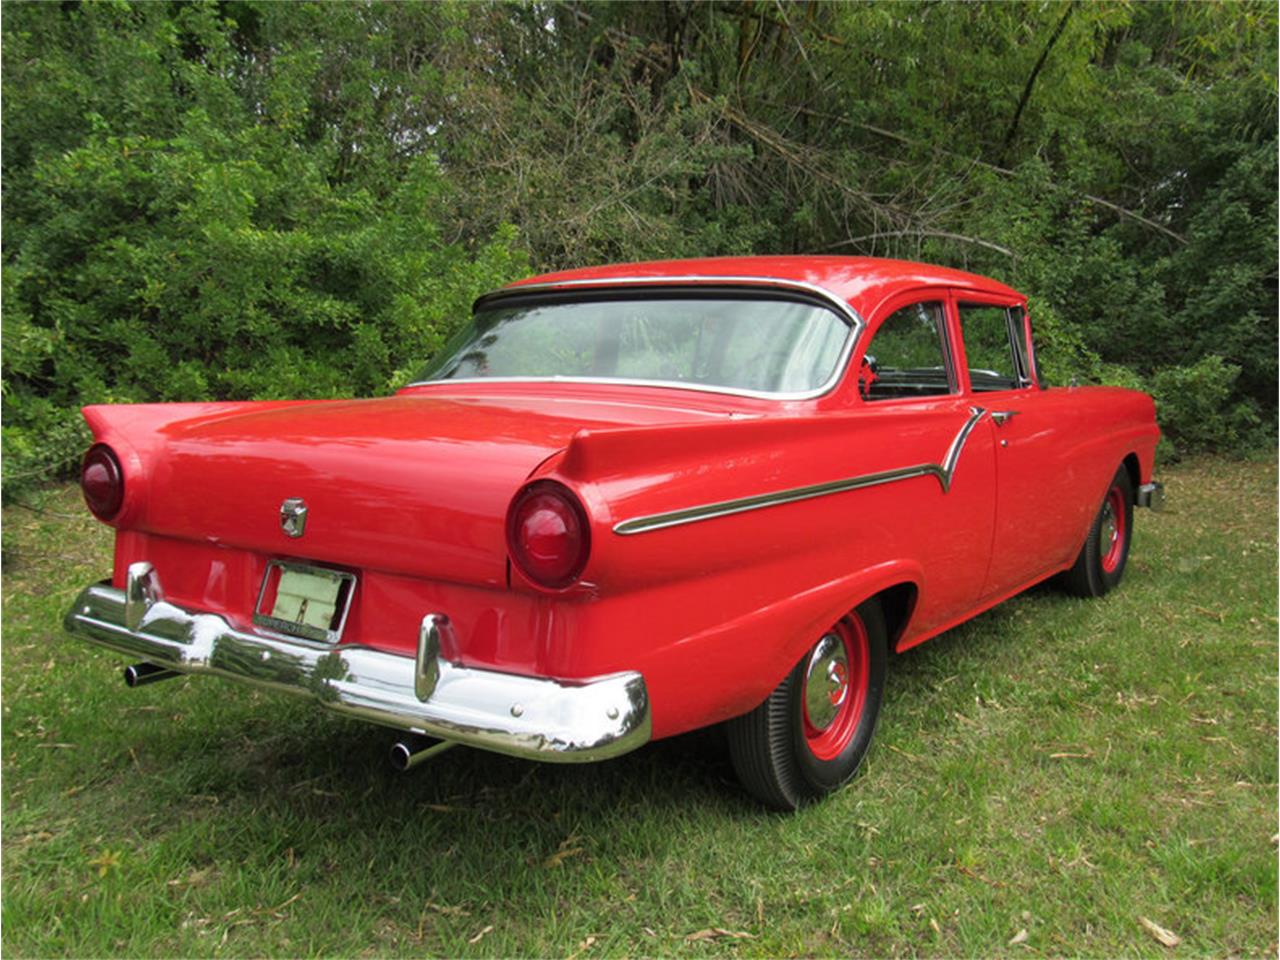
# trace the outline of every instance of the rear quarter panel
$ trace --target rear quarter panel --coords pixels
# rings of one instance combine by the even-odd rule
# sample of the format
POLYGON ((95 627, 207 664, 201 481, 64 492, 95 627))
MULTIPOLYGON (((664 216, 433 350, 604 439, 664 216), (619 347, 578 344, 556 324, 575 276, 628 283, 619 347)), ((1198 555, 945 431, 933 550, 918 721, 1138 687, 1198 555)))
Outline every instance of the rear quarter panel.
MULTIPOLYGON (((569 677, 638 668, 646 677, 654 707, 654 735, 666 736, 740 715, 761 702, 823 631, 864 599, 896 584, 913 584, 917 599, 899 646, 917 643, 979 611, 992 596, 984 590, 997 508, 998 454, 992 429, 973 430, 960 458, 949 493, 930 475, 628 536, 613 531, 621 520, 940 460, 968 413, 967 401, 953 397, 933 403, 710 424, 580 434, 564 454, 545 463, 538 475, 556 478, 580 492, 593 517, 593 554, 580 587, 546 607, 557 638, 542 651, 547 672, 569 677)), ((1041 394, 1063 424, 1064 444, 1045 465, 1046 509, 1059 515, 1057 539, 1026 542, 1043 577, 1071 565, 1111 477, 1128 456, 1136 461, 1141 482, 1150 479, 1158 433, 1149 396, 1111 388, 1060 388, 1041 394)), ((1008 584, 999 592, 1006 594, 1026 584, 1008 584)))
POLYGON ((550 461, 539 472, 578 489, 593 516, 593 552, 581 586, 560 605, 560 615, 574 621, 548 659, 551 674, 586 676, 627 668, 643 672, 654 707, 654 735, 663 736, 743 714, 761 701, 825 629, 871 594, 904 581, 918 587, 917 619, 929 624, 953 617, 975 600, 986 569, 973 555, 974 537, 990 539, 995 460, 990 435, 976 430, 964 448, 950 490, 945 494, 937 478, 929 475, 623 537, 612 529, 618 522, 640 516, 938 461, 970 415, 967 406, 950 399, 909 409, 866 411, 579 435, 563 457, 550 461))
POLYGON ((1072 428, 1066 432, 1057 464, 1047 465, 1063 472, 1071 481, 1064 489, 1063 508, 1072 511, 1071 535, 1062 546, 1058 558, 1062 566, 1070 565, 1079 551, 1117 469, 1129 459, 1137 465, 1137 483, 1149 482, 1153 477, 1156 448, 1161 434, 1155 420, 1154 400, 1140 391, 1109 387, 1067 387, 1044 390, 1044 399, 1072 428))

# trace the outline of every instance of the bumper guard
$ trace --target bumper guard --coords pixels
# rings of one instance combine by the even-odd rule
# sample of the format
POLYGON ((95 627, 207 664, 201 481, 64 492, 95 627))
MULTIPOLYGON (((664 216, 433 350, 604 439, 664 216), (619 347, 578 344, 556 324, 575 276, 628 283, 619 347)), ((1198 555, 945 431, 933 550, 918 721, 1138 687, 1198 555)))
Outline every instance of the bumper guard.
POLYGON ((1137 507, 1146 507, 1158 512, 1164 509, 1165 498, 1163 484, 1155 482, 1140 485, 1137 491, 1135 501, 1137 507))

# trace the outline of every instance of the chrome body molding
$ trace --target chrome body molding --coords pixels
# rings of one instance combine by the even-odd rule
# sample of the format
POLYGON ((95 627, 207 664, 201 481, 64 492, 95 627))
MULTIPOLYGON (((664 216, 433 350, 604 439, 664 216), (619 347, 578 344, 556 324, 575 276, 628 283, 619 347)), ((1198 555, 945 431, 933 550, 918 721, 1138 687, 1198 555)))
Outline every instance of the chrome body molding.
POLYGON ((65 616, 64 625, 70 634, 168 670, 223 676, 268 689, 312 697, 324 707, 354 718, 510 755, 550 762, 584 762, 612 758, 645 744, 651 736, 651 712, 645 681, 639 673, 629 672, 582 680, 562 680, 516 675, 458 665, 442 658, 439 643, 449 621, 441 614, 425 616, 416 659, 356 645, 336 645, 238 630, 220 615, 188 610, 158 598, 158 581, 149 563, 132 566, 126 591, 102 582, 85 588, 65 616))
POLYGON ((633 518, 619 522, 612 528, 615 534, 632 535, 800 501, 925 476, 934 476, 938 481, 944 494, 949 492, 961 454, 969 436, 986 412, 983 407, 970 407, 970 415, 953 439, 941 463, 924 463, 817 484, 691 507, 675 511, 633 518))
POLYGON ((539 377, 493 377, 426 380, 407 384, 411 387, 446 384, 560 383, 632 386, 687 390, 725 395, 784 401, 815 399, 830 393, 843 378, 858 338, 866 323, 849 303, 822 287, 804 282, 764 277, 690 275, 675 277, 644 277, 585 279, 519 285, 499 289, 476 299, 473 309, 501 300, 531 293, 568 292, 583 289, 616 289, 654 287, 695 287, 718 286, 748 290, 758 288, 787 291, 807 295, 821 301, 849 325, 850 331, 843 344, 831 376, 817 388, 807 391, 777 392, 761 391, 678 381, 557 376, 539 377))
POLYGON ((1164 510, 1165 498, 1163 484, 1158 481, 1140 485, 1136 492, 1135 499, 1135 505, 1139 507, 1146 507, 1158 512, 1164 510))

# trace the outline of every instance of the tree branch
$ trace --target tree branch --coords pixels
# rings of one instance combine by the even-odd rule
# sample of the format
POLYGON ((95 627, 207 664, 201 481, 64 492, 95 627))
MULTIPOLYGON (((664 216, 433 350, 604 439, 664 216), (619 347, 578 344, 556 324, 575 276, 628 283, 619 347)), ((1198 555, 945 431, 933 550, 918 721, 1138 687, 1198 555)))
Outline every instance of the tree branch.
MULTIPOLYGON (((1004 176, 1017 176, 1014 170, 951 151, 893 131, 864 122, 854 121, 845 116, 818 111, 802 107, 789 106, 785 108, 855 127, 908 146, 925 146, 935 154, 948 156, 1004 176)), ((1181 244, 1186 245, 1186 238, 1175 231, 1134 211, 1095 195, 1084 193, 1077 193, 1080 197, 1163 234, 1181 244)))
POLYGON ((1010 249, 982 239, 944 231, 925 229, 915 229, 913 230, 883 231, 844 240, 827 248, 832 250, 847 246, 855 246, 866 241, 895 237, 933 237, 969 243, 993 250, 1012 258, 1016 257, 1015 253, 1010 249))
POLYGON ((1035 82, 1051 51, 1063 32, 1074 10, 1074 4, 1068 1, 1066 10, 1029 75, 1004 140, 999 157, 1000 166, 1005 164, 1007 155, 1015 136, 1024 110, 1031 96, 1035 82))

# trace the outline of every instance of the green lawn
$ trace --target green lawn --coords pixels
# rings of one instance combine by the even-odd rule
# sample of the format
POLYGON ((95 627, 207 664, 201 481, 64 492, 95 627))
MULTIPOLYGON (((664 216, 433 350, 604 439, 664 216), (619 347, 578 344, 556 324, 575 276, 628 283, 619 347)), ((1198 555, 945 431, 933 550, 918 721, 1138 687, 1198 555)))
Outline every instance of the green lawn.
POLYGON ((555 768, 458 748, 406 777, 388 770, 389 733, 330 716, 304 703, 201 677, 127 690, 118 677, 121 660, 62 635, 59 620, 78 588, 109 569, 110 533, 86 517, 73 487, 49 493, 37 511, 14 507, 4 513, 3 730, 3 951, 8 955, 640 955, 1275 955, 1277 930, 1277 496, 1275 464, 1206 460, 1163 470, 1170 506, 1161 516, 1141 511, 1125 584, 1103 601, 1081 601, 1039 588, 894 661, 878 740, 856 781, 828 801, 787 817, 761 811, 739 792, 715 731, 664 742, 603 765, 555 768), (1177 934, 1180 947, 1162 947, 1141 917, 1177 934), (740 936, 692 935, 716 927, 740 936))

